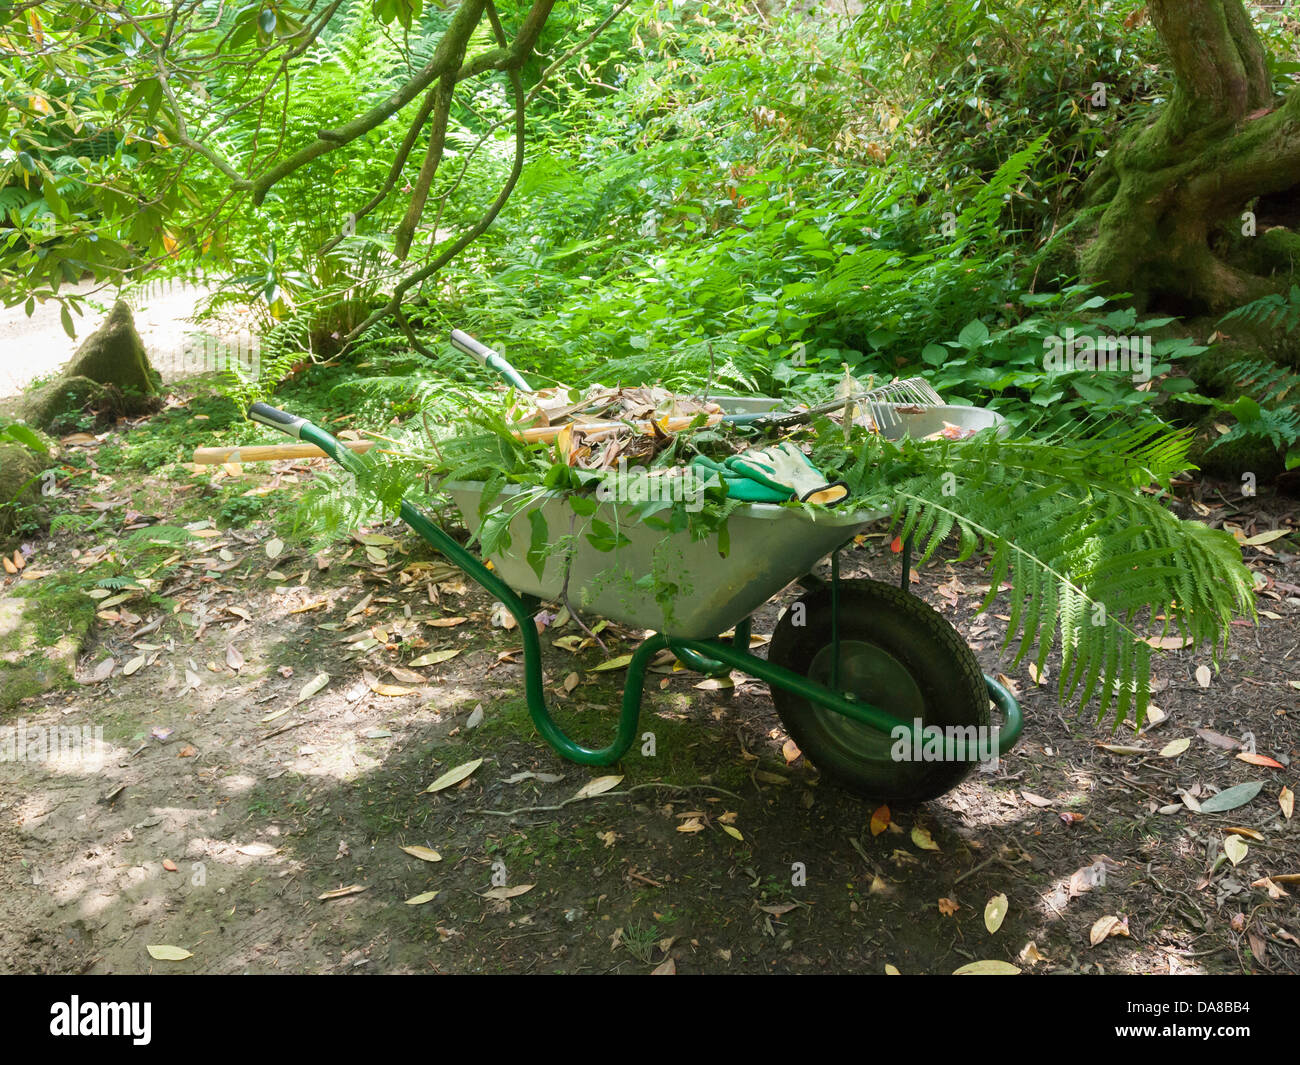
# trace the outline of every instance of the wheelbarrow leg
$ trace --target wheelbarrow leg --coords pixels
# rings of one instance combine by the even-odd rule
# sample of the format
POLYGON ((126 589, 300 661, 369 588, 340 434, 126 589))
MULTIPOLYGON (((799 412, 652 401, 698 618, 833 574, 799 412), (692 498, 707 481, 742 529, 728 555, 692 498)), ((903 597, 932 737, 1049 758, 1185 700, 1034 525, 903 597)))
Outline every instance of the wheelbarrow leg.
MULTIPOLYGON (((629 750, 635 739, 646 670, 654 655, 668 645, 667 637, 658 634, 644 641, 632 656, 625 685, 615 741, 605 748, 587 748, 574 741, 555 723, 546 704, 541 657, 541 647, 534 618, 539 604, 535 597, 520 597, 503 580, 411 503, 403 500, 398 514, 415 532, 504 604, 517 622, 523 641, 526 697, 531 717, 540 735, 564 757, 581 764, 603 766, 616 762, 629 750)), ((249 410, 249 418, 316 446, 353 474, 363 472, 365 463, 326 431, 301 418, 262 404, 254 404, 249 410)))
POLYGON ((569 737, 553 719, 547 706, 543 679, 541 646, 534 618, 538 602, 530 596, 531 604, 512 590, 506 583, 414 506, 404 500, 400 509, 401 518, 423 538, 504 604, 515 619, 523 642, 526 698, 531 718, 539 734, 564 757, 579 764, 607 766, 619 760, 635 742, 646 671, 655 654, 668 645, 667 637, 658 634, 643 641, 629 663, 616 735, 612 744, 602 748, 584 747, 569 737))

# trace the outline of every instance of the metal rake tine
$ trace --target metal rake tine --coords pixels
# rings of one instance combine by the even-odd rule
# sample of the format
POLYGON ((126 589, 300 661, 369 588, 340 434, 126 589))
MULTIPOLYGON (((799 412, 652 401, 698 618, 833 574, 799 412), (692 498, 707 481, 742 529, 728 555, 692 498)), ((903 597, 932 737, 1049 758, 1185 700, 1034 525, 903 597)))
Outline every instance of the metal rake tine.
POLYGON ((919 405, 935 406, 943 405, 943 399, 926 380, 918 377, 912 377, 896 382, 905 394, 907 401, 919 405))
POLYGON ((892 427, 897 424, 899 420, 891 405, 892 395, 889 384, 871 390, 864 395, 872 419, 877 429, 881 429, 887 424, 892 427))

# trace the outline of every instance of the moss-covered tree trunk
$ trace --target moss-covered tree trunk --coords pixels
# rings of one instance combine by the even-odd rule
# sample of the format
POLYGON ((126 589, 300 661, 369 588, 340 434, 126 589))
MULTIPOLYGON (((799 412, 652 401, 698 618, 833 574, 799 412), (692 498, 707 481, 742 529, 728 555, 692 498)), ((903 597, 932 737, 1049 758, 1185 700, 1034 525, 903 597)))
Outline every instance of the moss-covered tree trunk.
POLYGON ((1286 287, 1300 260, 1300 236, 1283 226, 1271 227, 1260 217, 1256 236, 1243 236, 1243 213, 1263 199, 1294 194, 1300 187, 1300 88, 1279 99, 1273 94, 1263 46, 1240 0, 1150 0, 1148 12, 1169 53, 1176 84, 1168 102, 1148 124, 1127 134, 1109 153, 1085 189, 1085 208, 1096 213, 1097 233, 1082 249, 1082 275, 1110 289, 1133 292, 1142 303, 1158 302, 1188 312, 1221 311, 1286 287))

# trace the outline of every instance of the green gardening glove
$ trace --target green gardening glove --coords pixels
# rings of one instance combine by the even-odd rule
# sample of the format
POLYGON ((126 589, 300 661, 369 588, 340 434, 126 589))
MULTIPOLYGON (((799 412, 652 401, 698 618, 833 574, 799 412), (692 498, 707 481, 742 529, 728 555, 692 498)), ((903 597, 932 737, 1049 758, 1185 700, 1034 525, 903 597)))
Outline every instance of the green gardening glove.
POLYGON ((796 498, 800 501, 828 505, 842 501, 848 494, 848 487, 841 482, 829 482, 794 443, 786 441, 780 444, 760 449, 752 449, 727 459, 725 464, 732 473, 740 474, 769 489, 783 492, 782 499, 796 498))
POLYGON ((691 467, 706 482, 715 476, 725 488, 729 497, 746 502, 778 503, 787 501, 790 497, 790 492, 784 489, 771 487, 703 456, 692 458, 691 467))

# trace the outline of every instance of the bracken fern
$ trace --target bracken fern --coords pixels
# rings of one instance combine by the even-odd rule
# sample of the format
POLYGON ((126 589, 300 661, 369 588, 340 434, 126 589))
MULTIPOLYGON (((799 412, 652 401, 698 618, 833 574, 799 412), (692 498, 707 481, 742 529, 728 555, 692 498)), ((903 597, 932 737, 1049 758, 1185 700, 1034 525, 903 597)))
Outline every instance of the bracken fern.
MULTIPOLYGON (((1058 695, 1086 707, 1096 698, 1099 722, 1114 708, 1116 727, 1131 710, 1141 724, 1149 699, 1151 634, 1175 634, 1191 647, 1209 643, 1216 657, 1225 643, 1232 617, 1254 613, 1251 574, 1242 563, 1239 548, 1227 533, 1179 519, 1143 489, 1185 467, 1189 433, 1134 430, 1116 436, 1059 438, 1047 441, 999 439, 989 432, 962 443, 907 441, 898 446, 873 436, 859 443, 852 465, 838 470, 863 506, 882 505, 892 509, 896 531, 919 546, 921 562, 933 554, 955 529, 960 539, 958 562, 982 549, 989 551, 990 588, 980 608, 987 610, 1007 582, 1011 606, 1004 648, 1016 642, 1015 663, 1030 655, 1041 673, 1054 646, 1061 649, 1058 695)), ((827 446, 814 457, 835 470, 835 453, 827 446)))

